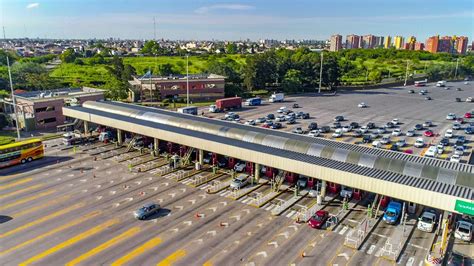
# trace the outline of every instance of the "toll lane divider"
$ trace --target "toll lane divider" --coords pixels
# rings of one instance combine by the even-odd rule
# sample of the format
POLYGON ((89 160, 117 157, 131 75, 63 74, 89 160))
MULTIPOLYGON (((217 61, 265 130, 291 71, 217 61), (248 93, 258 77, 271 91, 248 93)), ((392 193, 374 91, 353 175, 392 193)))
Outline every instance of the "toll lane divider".
POLYGON ((197 187, 203 184, 207 183, 216 179, 226 174, 227 173, 219 172, 215 174, 214 173, 210 173, 207 175, 203 176, 200 178, 195 178, 194 181, 189 184, 192 187, 197 187))
POLYGON ((276 216, 280 215, 289 208, 295 204, 300 200, 304 198, 308 193, 308 191, 307 190, 303 190, 305 191, 301 191, 297 196, 294 196, 288 200, 284 203, 280 205, 271 212, 272 214, 272 215, 276 216))
POLYGON ((227 197, 234 200, 237 200, 241 198, 246 195, 247 195, 256 190, 269 182, 267 181, 269 180, 261 179, 260 178, 259 183, 254 186, 237 190, 233 190, 231 194, 227 197))

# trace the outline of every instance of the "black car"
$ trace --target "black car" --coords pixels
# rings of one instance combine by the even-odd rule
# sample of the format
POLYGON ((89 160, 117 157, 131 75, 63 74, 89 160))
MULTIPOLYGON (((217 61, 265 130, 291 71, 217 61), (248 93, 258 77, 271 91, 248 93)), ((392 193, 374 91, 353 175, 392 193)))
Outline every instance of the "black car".
POLYGON ((311 122, 308 126, 308 130, 316 130, 318 127, 317 123, 315 122, 311 122))
POLYGON ((350 126, 355 129, 359 127, 359 124, 356 122, 352 122, 351 121, 350 126))
POLYGON ((415 130, 422 130, 423 128, 422 124, 416 124, 414 127, 415 130))
POLYGON ((377 127, 376 126, 375 123, 371 122, 370 121, 367 125, 368 130, 369 129, 373 129, 377 127))
POLYGON ((466 127, 468 128, 464 128, 466 129, 464 130, 466 134, 473 134, 474 132, 474 128, 472 127, 466 127))
POLYGON ((414 90, 409 90, 408 92, 411 94, 415 93, 414 92, 414 90))
POLYGON ((424 100, 432 100, 432 98, 428 96, 424 98, 426 99, 424 100))
POLYGON ((391 122, 387 122, 385 126, 387 128, 394 128, 395 125, 391 122))
POLYGON ((456 103, 457 102, 461 102, 461 98, 455 98, 456 103))
POLYGON ((328 126, 323 126, 319 129, 321 133, 326 133, 330 132, 330 127, 328 126))
POLYGON ((218 162, 218 167, 222 168, 227 166, 228 160, 226 158, 222 157, 223 158, 219 158, 217 164, 218 162))
POLYGON ((285 109, 283 112, 283 114, 287 114, 286 115, 293 112, 293 111, 289 109, 285 109))
POLYGON ((360 130, 355 130, 353 134, 354 137, 361 137, 362 135, 362 131, 360 130))
POLYGON ((395 144, 391 146, 390 150, 394 151, 398 151, 399 150, 398 145, 395 144))
POLYGON ((364 135, 362 140, 364 144, 365 143, 371 143, 372 141, 372 137, 369 135, 364 135))
POLYGON ((309 119, 310 117, 309 113, 303 113, 302 118, 303 119, 309 119))
POLYGON ((334 119, 334 121, 338 122, 343 121, 344 121, 344 117, 342 116, 336 116, 334 119))
POLYGON ((296 118, 300 118, 298 119, 303 118, 304 112, 300 112, 302 111, 296 113, 296 118))
POLYGON ((270 126, 272 129, 278 129, 282 128, 282 124, 280 123, 275 123, 270 126))
POLYGON ((294 103, 292 107, 295 108, 299 108, 300 106, 296 103, 294 103))
POLYGON ((444 137, 444 138, 441 139, 440 144, 444 146, 449 146, 449 138, 444 137))
POLYGON ((455 143, 456 146, 463 146, 465 142, 465 140, 466 140, 464 136, 458 136, 455 143))
POLYGON ((271 120, 275 119, 275 118, 274 114, 268 114, 266 117, 267 120, 271 120))
POLYGON ((332 126, 333 128, 337 129, 342 127, 341 123, 339 122, 334 122, 332 126))

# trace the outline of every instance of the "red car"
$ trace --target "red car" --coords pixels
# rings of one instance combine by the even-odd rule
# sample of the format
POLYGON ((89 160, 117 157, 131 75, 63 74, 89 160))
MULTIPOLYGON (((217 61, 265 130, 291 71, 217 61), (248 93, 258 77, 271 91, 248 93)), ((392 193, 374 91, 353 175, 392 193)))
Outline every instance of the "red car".
POLYGON ((464 122, 464 119, 462 118, 457 118, 456 121, 461 124, 465 123, 464 122))
POLYGON ((265 124, 261 126, 264 128, 270 128, 270 125, 269 124, 265 124))
POLYGON ((470 113, 465 113, 464 118, 471 118, 472 116, 472 114, 470 113))
POLYGON ((308 224, 310 227, 320 229, 325 223, 329 216, 329 215, 328 211, 320 210, 319 210, 309 219, 308 224))
POLYGON ((429 137, 433 137, 434 135, 433 131, 429 130, 427 130, 424 132, 424 136, 429 137))

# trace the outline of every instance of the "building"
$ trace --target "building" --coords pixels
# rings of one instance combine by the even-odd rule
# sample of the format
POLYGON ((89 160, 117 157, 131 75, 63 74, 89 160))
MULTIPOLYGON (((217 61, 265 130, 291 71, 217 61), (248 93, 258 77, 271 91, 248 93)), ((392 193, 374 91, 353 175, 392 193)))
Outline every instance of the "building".
MULTIPOLYGON (((132 87, 129 92, 129 100, 135 102, 137 101, 146 102, 160 101, 164 99, 180 98, 184 100, 187 96, 187 80, 186 75, 171 75, 169 76, 152 76, 134 77, 129 83, 132 87)), ((191 101, 210 100, 224 97, 225 76, 213 74, 194 74, 189 76, 189 96, 191 101)))
POLYGON ((342 48, 342 36, 338 34, 336 35, 332 35, 330 41, 330 51, 340 51, 342 48))
POLYGON ((414 36, 410 36, 407 40, 406 44, 408 44, 406 48, 404 49, 409 50, 415 50, 416 38, 414 36))
POLYGON ((82 88, 69 88, 41 91, 34 91, 15 94, 19 123, 21 129, 22 127, 25 131, 55 129, 56 127, 62 125, 66 122, 66 118, 62 112, 62 107, 80 104, 86 101, 96 101, 104 99, 104 90, 93 88, 84 87, 82 88))
POLYGON ((426 41, 426 48, 425 50, 431 53, 436 53, 438 52, 439 36, 431 36, 433 37, 429 37, 426 41))
POLYGON ((352 34, 346 36, 346 49, 355 49, 360 48, 360 36, 352 34))
POLYGON ((384 46, 384 37, 382 36, 375 36, 375 48, 380 48, 384 46))
POLYGON ((458 37, 456 39, 455 49, 458 54, 465 54, 467 51, 468 41, 468 37, 462 36, 458 37))
POLYGON ((404 46, 404 38, 401 36, 395 36, 394 39, 394 47, 397 49, 402 49, 404 46))
POLYGON ((453 51, 453 38, 449 36, 445 36, 441 38, 439 38, 438 43, 438 47, 437 52, 441 52, 452 53, 453 51))
POLYGON ((384 48, 388 48, 392 47, 392 42, 391 44, 392 38, 391 36, 386 36, 384 42, 384 48))
POLYGON ((371 49, 375 47, 376 41, 376 36, 369 34, 371 35, 366 35, 362 37, 362 43, 361 48, 367 49, 371 49))
POLYGON ((419 42, 416 42, 415 45, 415 50, 418 51, 423 51, 424 49, 424 44, 419 42))

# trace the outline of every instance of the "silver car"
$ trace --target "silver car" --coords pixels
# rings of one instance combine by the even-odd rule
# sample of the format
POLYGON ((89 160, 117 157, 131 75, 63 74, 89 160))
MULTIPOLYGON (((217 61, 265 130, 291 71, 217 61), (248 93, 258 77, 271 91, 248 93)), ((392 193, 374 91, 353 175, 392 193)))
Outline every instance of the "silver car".
POLYGON ((247 185, 248 181, 248 176, 244 174, 241 174, 239 175, 231 181, 230 186, 230 188, 235 190, 236 189, 240 189, 246 185, 247 185))

